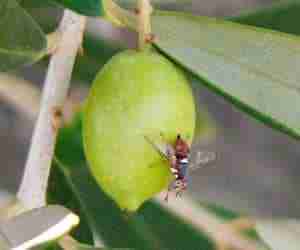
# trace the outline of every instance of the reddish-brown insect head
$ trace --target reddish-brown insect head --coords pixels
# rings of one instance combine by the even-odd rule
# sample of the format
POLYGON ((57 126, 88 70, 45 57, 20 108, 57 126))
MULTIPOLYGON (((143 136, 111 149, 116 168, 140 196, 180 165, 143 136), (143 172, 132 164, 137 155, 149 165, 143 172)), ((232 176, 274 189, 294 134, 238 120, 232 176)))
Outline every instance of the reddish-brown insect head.
POLYGON ((181 138, 180 134, 178 134, 177 137, 175 144, 175 153, 177 158, 187 158, 189 154, 190 150, 190 147, 186 141, 181 138))

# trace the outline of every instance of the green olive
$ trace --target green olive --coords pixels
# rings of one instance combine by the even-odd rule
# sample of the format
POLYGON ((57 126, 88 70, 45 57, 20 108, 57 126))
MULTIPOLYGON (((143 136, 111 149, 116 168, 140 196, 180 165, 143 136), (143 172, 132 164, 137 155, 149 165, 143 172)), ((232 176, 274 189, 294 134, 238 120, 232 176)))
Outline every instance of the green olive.
POLYGON ((103 190, 123 209, 130 211, 136 211, 142 203, 166 188, 173 178, 168 162, 161 156, 145 138, 145 136, 163 134, 167 142, 173 142, 178 134, 190 139, 193 137, 195 125, 195 107, 191 89, 183 73, 172 63, 161 55, 152 51, 139 51, 127 50, 116 55, 107 63, 97 75, 93 83, 88 97, 84 116, 83 129, 85 153, 92 173, 103 190))

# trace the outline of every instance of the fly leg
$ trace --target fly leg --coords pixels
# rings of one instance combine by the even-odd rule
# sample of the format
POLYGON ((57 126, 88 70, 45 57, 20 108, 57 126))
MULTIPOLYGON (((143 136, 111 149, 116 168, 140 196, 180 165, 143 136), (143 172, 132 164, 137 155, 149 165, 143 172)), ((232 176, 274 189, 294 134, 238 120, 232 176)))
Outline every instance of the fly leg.
POLYGON ((177 197, 181 198, 185 189, 183 189, 179 190, 176 194, 176 198, 177 197))
POLYGON ((166 195, 164 199, 167 203, 168 202, 170 189, 168 187, 166 195))
POLYGON ((170 183, 172 184, 169 184, 166 195, 164 199, 167 203, 168 202, 169 194, 172 190, 173 188, 173 184, 175 182, 170 183))
POLYGON ((179 185, 178 190, 176 193, 176 197, 182 197, 182 196, 184 192, 187 188, 187 183, 185 179, 180 183, 180 187, 179 185))
POLYGON ((169 194, 169 190, 168 188, 166 195, 164 199, 167 203, 168 202, 169 194))

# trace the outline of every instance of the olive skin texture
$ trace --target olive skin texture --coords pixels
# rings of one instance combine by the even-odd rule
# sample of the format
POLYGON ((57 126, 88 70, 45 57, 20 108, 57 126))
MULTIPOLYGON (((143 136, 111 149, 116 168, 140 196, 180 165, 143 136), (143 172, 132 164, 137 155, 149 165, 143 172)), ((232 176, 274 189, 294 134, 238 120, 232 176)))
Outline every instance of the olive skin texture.
POLYGON ((91 172, 105 193, 113 199, 121 209, 129 211, 136 211, 142 203, 165 189, 173 178, 168 162, 151 146, 144 136, 162 134, 166 141, 173 143, 179 133, 183 138, 192 139, 195 127, 195 106, 192 91, 183 73, 171 62, 159 54, 150 50, 142 51, 126 50, 114 56, 102 69, 97 75, 93 83, 87 101, 83 121, 83 136, 85 152, 91 172))

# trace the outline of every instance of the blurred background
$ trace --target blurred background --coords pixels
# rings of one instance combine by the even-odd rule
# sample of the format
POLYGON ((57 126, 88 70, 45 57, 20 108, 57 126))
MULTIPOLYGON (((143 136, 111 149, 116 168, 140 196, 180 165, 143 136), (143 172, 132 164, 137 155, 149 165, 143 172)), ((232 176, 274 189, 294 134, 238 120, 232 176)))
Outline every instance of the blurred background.
MULTIPOLYGON (((211 93, 205 87, 198 86, 196 93, 199 103, 206 108, 217 123, 217 137, 203 148, 216 151, 218 156, 217 161, 207 167, 200 169, 192 174, 189 194, 196 200, 216 203, 249 215, 272 215, 294 217, 299 217, 300 205, 298 191, 300 187, 299 177, 300 171, 298 164, 300 157, 300 148, 297 141, 271 129, 249 117, 236 109, 222 98, 211 93)), ((17 107, 10 105, 5 95, 0 95, 0 147, 1 157, 0 190, 16 191, 22 176, 33 128, 35 115, 38 109, 39 92, 35 88, 41 89, 45 73, 45 63, 25 68, 14 73, 27 81, 23 83, 29 88, 24 88, 17 84, 11 84, 9 90, 4 90, 14 95, 21 96, 30 107, 17 107), (19 112, 23 110, 32 110, 28 113, 19 112)), ((208 1, 194 0, 183 0, 181 4, 174 5, 171 1, 167 1, 162 7, 166 9, 179 9, 199 15, 206 15, 222 17, 234 16, 267 6, 275 2, 271 0, 212 0, 208 1)), ((82 79, 74 79, 70 96, 76 101, 86 93, 87 86, 82 79)), ((126 40, 132 41, 131 35, 124 32, 111 33, 110 25, 103 23, 97 28, 107 29, 107 36, 111 39, 118 40, 118 36, 126 36, 126 40)), ((43 22, 47 24, 45 9, 37 9, 34 14, 43 22)), ((61 10, 52 7, 52 19, 59 20, 61 10)), ((90 20, 90 33, 95 33, 93 26, 93 20, 90 20)), ((1 82, 9 80, 0 75, 0 91, 1 89, 1 82)), ((14 78, 9 81, 15 82, 14 78)), ((51 30, 50 24, 47 28, 51 30)), ((52 26, 56 24, 52 22, 52 26)))

